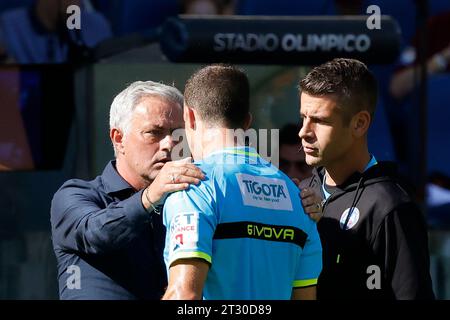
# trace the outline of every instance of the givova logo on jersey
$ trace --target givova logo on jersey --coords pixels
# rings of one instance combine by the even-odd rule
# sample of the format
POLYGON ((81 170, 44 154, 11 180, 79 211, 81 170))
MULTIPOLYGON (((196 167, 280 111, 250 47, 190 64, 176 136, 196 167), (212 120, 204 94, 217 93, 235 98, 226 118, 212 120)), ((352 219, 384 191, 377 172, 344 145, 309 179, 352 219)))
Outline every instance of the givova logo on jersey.
POLYGON ((236 176, 240 189, 244 205, 276 210, 285 210, 292 211, 292 205, 290 195, 285 181, 281 179, 256 176, 245 174, 236 174, 236 176))

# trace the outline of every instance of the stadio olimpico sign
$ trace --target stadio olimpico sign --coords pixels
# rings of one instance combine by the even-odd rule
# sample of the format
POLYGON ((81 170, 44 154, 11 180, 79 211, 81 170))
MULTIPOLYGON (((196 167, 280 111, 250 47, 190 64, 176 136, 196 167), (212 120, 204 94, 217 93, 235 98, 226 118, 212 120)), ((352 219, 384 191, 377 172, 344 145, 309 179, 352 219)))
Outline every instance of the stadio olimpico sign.
POLYGON ((170 19, 162 27, 160 42, 163 52, 171 61, 178 62, 209 63, 217 62, 271 64, 283 64, 304 65, 321 63, 338 56, 356 58, 368 63, 377 63, 381 64, 394 62, 398 55, 400 47, 400 30, 397 22, 388 16, 380 16, 380 28, 370 29, 366 25, 367 16, 311 17, 260 17, 256 16, 246 17, 242 16, 230 17, 204 17, 182 16, 170 19))
POLYGON ((213 49, 217 52, 242 50, 246 52, 263 51, 270 52, 280 50, 287 52, 295 51, 304 52, 326 51, 335 50, 342 52, 365 52, 370 48, 371 40, 367 34, 294 34, 290 33, 282 35, 282 38, 273 33, 264 34, 246 33, 248 34, 238 33, 218 33, 214 35, 214 45, 213 49))

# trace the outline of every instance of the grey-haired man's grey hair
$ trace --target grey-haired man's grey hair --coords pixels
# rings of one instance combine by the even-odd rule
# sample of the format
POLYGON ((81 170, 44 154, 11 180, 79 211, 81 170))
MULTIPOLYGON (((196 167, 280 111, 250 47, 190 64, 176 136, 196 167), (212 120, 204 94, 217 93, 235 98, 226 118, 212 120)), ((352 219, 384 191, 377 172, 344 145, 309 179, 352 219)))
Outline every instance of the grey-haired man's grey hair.
MULTIPOLYGON (((133 113, 135 108, 140 102, 142 98, 149 96, 154 96, 169 100, 170 101, 179 104, 182 109, 183 105, 183 95, 177 88, 161 83, 150 81, 137 81, 132 83, 115 97, 110 108, 110 129, 116 128, 122 131, 124 135, 128 132, 133 113)), ((116 156, 116 151, 114 147, 114 152, 116 156)))
POLYGON ((179 90, 175 87, 152 81, 137 81, 132 83, 115 97, 111 105, 110 112, 110 129, 116 128, 121 130, 125 135, 127 131, 135 108, 140 102, 143 97, 150 96, 154 96, 162 98, 178 104, 182 107, 183 105, 183 96, 179 90))

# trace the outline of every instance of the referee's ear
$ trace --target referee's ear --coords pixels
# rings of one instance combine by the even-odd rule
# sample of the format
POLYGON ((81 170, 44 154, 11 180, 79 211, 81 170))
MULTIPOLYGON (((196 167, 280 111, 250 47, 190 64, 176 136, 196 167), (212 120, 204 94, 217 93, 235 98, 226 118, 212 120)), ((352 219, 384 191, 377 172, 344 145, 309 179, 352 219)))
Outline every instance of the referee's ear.
POLYGON ((250 127, 253 119, 252 118, 252 114, 249 112, 247 115, 243 125, 243 129, 246 130, 250 127))
POLYGON ((351 121, 351 127, 353 134, 356 138, 360 138, 366 136, 371 122, 371 116, 370 114, 367 110, 363 110, 354 115, 351 121))
POLYGON ((185 104, 184 107, 183 113, 183 117, 185 122, 185 127, 190 129, 195 130, 196 126, 196 115, 193 108, 191 108, 185 104))

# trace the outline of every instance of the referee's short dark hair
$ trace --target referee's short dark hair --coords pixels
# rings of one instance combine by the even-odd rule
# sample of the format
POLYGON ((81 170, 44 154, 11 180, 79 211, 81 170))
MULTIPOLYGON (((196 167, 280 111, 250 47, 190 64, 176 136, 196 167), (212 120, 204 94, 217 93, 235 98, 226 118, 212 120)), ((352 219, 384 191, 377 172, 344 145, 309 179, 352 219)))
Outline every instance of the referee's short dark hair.
POLYGON ((246 121, 249 110, 249 82, 245 73, 234 66, 221 64, 213 64, 205 67, 195 72, 188 80, 185 86, 184 95, 185 104, 198 112, 202 120, 212 125, 221 125, 231 129, 241 128, 246 121))
POLYGON ((336 97, 338 105, 343 110, 343 120, 345 125, 349 124, 352 116, 362 110, 366 110, 370 113, 372 120, 374 115, 377 101, 377 86, 376 79, 364 63, 355 59, 337 58, 311 69, 305 78, 300 81, 300 91, 312 96, 322 96, 333 95, 336 97))

